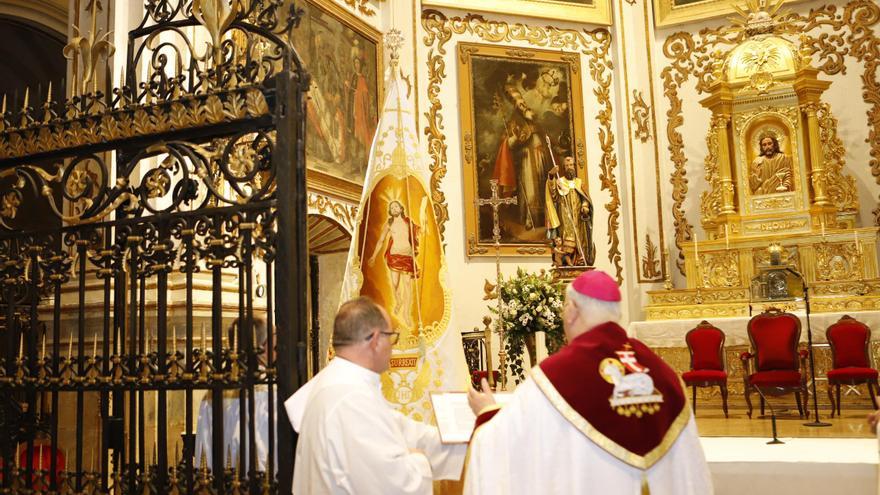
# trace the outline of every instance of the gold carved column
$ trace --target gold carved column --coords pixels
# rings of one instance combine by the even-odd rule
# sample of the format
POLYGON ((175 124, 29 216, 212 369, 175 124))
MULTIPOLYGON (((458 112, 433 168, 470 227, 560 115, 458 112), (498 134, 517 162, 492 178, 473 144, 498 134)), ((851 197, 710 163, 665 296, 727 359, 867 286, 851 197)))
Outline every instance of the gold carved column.
POLYGON ((793 85, 793 89, 797 93, 800 103, 799 107, 806 125, 803 127, 808 151, 807 162, 809 167, 811 183, 813 187, 813 199, 812 204, 816 210, 826 210, 830 203, 827 194, 827 183, 824 162, 824 149, 821 140, 821 130, 817 115, 822 93, 830 86, 829 82, 816 79, 817 69, 810 67, 805 67, 800 72, 793 85))
POLYGON ((718 137, 718 167, 719 179, 721 187, 721 199, 722 199, 720 211, 721 215, 726 217, 736 213, 736 209, 734 203, 734 186, 731 168, 730 151, 730 124, 731 120, 729 114, 719 114, 714 119, 715 130, 718 137))
POLYGON ((730 89, 726 82, 719 80, 713 84, 712 95, 701 103, 713 112, 711 127, 715 135, 717 146, 714 166, 717 174, 719 191, 718 220, 717 228, 721 228, 721 224, 730 223, 732 219, 737 213, 737 208, 735 202, 735 188, 731 156, 733 134, 731 126, 731 116, 733 108, 734 93, 730 89))

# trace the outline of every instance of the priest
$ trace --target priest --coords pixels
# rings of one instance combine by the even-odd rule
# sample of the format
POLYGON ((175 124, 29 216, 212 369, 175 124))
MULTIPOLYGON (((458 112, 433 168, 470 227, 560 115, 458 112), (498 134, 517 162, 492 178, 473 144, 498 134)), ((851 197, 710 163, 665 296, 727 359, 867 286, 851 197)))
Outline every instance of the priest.
POLYGON ((342 304, 334 321, 333 346, 336 356, 328 366, 284 403, 294 429, 300 433, 296 451, 293 486, 293 493, 298 495, 323 494, 369 494, 386 495, 431 494, 433 479, 460 479, 466 445, 442 445, 436 428, 411 420, 392 408, 381 393, 380 376, 389 366, 392 348, 400 334, 392 331, 390 318, 385 310, 367 297, 360 297, 342 304))
POLYGON ((472 389, 468 400, 478 416, 465 473, 465 494, 517 494, 554 493, 652 495, 704 495, 713 493, 711 478, 681 383, 675 372, 644 344, 629 337, 617 323, 621 317, 619 288, 611 277, 595 269, 579 276, 567 288, 562 318, 568 344, 534 368, 530 378, 516 389, 514 397, 499 411, 486 382, 482 384, 483 393, 472 389))

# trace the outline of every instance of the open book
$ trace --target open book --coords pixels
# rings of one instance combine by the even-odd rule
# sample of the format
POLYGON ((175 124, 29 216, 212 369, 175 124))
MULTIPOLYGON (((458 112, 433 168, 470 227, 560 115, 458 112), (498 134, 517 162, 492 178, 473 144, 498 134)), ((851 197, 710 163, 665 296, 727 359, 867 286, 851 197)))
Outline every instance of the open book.
MULTIPOLYGON (((476 418, 469 406, 466 392, 431 392, 431 400, 442 444, 468 443, 473 431, 476 418)), ((512 398, 512 392, 498 392, 493 394, 496 402, 502 406, 512 398)))

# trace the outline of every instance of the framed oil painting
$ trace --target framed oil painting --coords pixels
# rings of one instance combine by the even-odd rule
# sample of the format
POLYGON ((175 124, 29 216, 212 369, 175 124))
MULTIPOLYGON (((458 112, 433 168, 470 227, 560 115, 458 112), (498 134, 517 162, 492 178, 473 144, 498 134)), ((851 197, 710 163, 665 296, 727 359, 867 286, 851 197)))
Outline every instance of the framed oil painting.
POLYGON ((422 6, 447 7, 470 11, 474 11, 527 16, 541 18, 602 25, 608 25, 612 24, 611 0, 422 0, 422 6))
POLYGON ((309 0, 296 3, 306 11, 299 27, 293 31, 293 42, 312 80, 307 101, 306 158, 309 188, 358 202, 364 181, 373 134, 378 121, 379 106, 382 100, 382 56, 381 33, 330 0, 309 0))
POLYGON ((556 163, 561 175, 565 158, 570 156, 575 162, 575 174, 587 183, 580 57, 576 54, 554 51, 463 43, 458 45, 459 92, 461 105, 462 157, 465 222, 468 256, 495 256, 493 230, 495 225, 493 207, 484 202, 493 198, 491 180, 497 181, 497 196, 518 203, 499 206, 498 213, 502 254, 508 256, 546 256, 550 254, 545 221, 547 179, 556 163))
MULTIPOLYGON (((653 0, 655 23, 657 27, 671 26, 711 18, 724 16, 736 13, 735 6, 748 10, 748 0, 653 0)), ((805 0, 785 0, 784 4, 796 3, 805 0)))

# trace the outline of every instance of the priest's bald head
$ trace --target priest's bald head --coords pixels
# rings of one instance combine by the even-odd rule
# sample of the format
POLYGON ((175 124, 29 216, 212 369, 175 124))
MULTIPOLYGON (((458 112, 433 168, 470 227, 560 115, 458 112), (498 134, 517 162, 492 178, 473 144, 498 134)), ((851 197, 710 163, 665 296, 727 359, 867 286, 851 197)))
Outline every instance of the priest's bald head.
POLYGON ((391 322, 386 310, 367 297, 362 296, 346 302, 340 306, 334 321, 332 343, 336 355, 354 363, 378 373, 384 372, 389 366, 392 348, 400 333, 391 331, 391 322))
POLYGON ((617 323, 621 317, 621 310, 620 306, 621 296, 617 283, 607 274, 600 270, 591 270, 581 274, 566 287, 566 300, 563 310, 563 321, 566 338, 570 342, 575 338, 594 327, 603 323, 610 322, 617 323))

